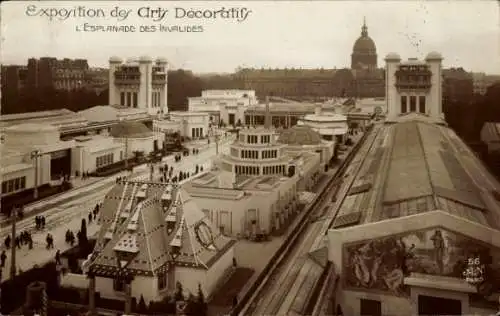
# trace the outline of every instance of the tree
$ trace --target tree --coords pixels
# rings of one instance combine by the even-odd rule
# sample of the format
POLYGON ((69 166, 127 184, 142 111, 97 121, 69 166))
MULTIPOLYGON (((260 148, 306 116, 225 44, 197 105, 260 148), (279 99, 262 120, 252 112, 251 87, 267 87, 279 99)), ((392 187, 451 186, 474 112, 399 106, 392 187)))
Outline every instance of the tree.
POLYGON ((181 283, 179 282, 176 283, 176 288, 174 296, 175 301, 183 301, 185 300, 183 287, 181 283))
POLYGON ((147 311, 147 306, 144 298, 142 294, 138 303, 137 308, 137 309, 139 313, 146 313, 147 311))

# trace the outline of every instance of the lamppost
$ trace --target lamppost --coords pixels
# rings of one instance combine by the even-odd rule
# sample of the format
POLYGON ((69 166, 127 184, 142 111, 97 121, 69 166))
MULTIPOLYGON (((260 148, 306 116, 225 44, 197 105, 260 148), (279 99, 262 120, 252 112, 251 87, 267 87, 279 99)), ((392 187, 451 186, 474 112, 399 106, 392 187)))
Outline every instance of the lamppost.
POLYGON ((217 129, 217 131, 215 130, 213 124, 210 129, 210 133, 211 135, 214 139, 215 144, 216 148, 216 155, 220 154, 219 153, 219 134, 217 129))
POLYGON ((34 160, 35 164, 34 186, 34 199, 37 199, 38 197, 38 158, 42 156, 43 154, 39 151, 41 150, 36 149, 31 152, 31 159, 34 160))
POLYGON ((10 275, 12 280, 13 280, 16 274, 16 248, 17 246, 14 241, 15 241, 16 235, 16 231, 17 211, 17 207, 16 207, 13 213, 15 213, 11 217, 11 246, 11 258, 10 275))

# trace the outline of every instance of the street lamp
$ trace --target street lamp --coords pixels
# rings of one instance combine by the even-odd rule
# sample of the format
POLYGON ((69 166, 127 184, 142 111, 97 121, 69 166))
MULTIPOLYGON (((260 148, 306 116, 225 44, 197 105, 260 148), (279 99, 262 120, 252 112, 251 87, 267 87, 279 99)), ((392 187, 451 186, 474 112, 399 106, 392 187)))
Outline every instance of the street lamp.
POLYGON ((217 131, 215 131, 213 124, 210 129, 210 132, 213 138, 214 138, 216 149, 216 155, 220 154, 219 153, 219 135, 217 131))
POLYGON ((33 150, 30 155, 31 159, 35 161, 35 166, 34 185, 34 199, 37 199, 38 197, 38 158, 42 156, 43 154, 37 149, 38 150, 33 150))

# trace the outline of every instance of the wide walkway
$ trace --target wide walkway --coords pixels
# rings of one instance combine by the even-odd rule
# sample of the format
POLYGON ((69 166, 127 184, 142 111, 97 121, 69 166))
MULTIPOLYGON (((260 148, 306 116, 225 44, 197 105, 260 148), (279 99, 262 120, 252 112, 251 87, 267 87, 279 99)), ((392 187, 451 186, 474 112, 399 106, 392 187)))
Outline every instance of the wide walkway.
MULTIPOLYGON (((51 207, 42 213, 46 218, 46 227, 44 231, 36 231, 34 217, 23 219, 16 224, 17 235, 24 231, 31 231, 34 241, 34 249, 29 251, 25 245, 18 252, 16 266, 22 270, 26 270, 32 268, 34 264, 41 265, 54 258, 55 251, 59 248, 62 252, 69 247, 64 240, 66 230, 70 229, 76 233, 80 228, 82 218, 88 219, 89 212, 94 208, 96 204, 102 202, 105 196, 120 174, 102 180, 106 185, 96 183, 89 186, 84 190, 80 189, 69 192, 67 197, 63 198, 59 196, 54 198, 55 202, 51 201, 45 201, 51 207), (48 232, 54 237, 55 250, 45 250, 45 239, 48 232)), ((173 162, 173 156, 168 156, 163 162, 174 168, 174 175, 182 170, 193 174, 196 165, 203 165, 207 171, 215 154, 215 143, 210 145, 200 149, 199 154, 183 157, 181 161, 177 163, 173 162)), ((130 178, 149 180, 149 168, 144 165, 136 168, 130 178)), ((7 235, 11 234, 10 225, 7 225, 0 230, 0 249, 5 250, 4 241, 7 235)), ((10 272, 10 251, 6 251, 7 261, 2 273, 3 280, 8 279, 10 272)), ((219 152, 228 152, 230 138, 219 144, 219 152)), ((93 221, 88 227, 89 236, 97 232, 99 228, 93 221)), ((154 178, 159 178, 158 168, 155 168, 154 178)))

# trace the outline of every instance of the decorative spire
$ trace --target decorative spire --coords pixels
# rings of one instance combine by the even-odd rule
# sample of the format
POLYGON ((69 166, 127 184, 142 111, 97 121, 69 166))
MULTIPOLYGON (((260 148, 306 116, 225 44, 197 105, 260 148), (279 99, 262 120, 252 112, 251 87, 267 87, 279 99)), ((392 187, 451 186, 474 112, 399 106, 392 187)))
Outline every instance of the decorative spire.
POLYGON ((366 24, 366 17, 363 18, 363 23, 361 35, 364 37, 368 36, 368 32, 366 24))
POLYGON ((266 104, 265 115, 264 126, 266 129, 270 129, 271 127, 272 121, 271 123, 270 109, 269 100, 269 96, 267 96, 266 99, 266 104))

